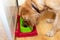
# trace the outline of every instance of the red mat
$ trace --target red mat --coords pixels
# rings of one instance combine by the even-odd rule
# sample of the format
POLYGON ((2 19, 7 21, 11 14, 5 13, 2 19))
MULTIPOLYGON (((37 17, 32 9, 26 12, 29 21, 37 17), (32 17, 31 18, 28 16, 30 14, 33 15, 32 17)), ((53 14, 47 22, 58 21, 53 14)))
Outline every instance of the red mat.
POLYGON ((33 31, 28 33, 24 33, 20 32, 20 16, 18 14, 17 19, 17 27, 15 32, 15 36, 18 37, 27 37, 36 36, 37 35, 36 26, 34 26, 33 31))

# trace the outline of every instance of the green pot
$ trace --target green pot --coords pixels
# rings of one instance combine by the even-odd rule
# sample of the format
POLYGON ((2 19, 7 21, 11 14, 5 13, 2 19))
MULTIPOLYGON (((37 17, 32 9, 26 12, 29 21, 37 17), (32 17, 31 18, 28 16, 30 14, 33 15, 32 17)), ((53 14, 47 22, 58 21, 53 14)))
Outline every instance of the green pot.
POLYGON ((23 33, 27 33, 32 31, 33 29, 33 28, 27 25, 28 26, 24 26, 24 21, 22 17, 20 17, 20 31, 23 33))

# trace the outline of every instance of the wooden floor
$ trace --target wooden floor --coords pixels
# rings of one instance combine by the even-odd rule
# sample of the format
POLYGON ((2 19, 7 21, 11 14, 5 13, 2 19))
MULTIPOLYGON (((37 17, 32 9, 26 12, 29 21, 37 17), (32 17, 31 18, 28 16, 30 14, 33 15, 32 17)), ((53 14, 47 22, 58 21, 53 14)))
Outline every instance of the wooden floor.
POLYGON ((50 12, 45 12, 45 14, 40 16, 39 20, 39 24, 36 26, 38 33, 38 35, 33 37, 29 37, 21 38, 16 37, 16 40, 60 40, 60 32, 57 32, 53 37, 49 37, 45 35, 52 27, 52 23, 49 23, 45 20, 48 18, 54 18, 54 15, 50 12))

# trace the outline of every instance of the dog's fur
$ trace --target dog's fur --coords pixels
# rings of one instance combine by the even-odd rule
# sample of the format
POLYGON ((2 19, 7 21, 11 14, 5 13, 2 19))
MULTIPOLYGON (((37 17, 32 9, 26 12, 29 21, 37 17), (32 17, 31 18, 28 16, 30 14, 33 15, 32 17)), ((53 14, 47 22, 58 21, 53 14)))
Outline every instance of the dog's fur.
POLYGON ((31 0, 27 0, 29 1, 25 0, 27 1, 22 5, 20 6, 19 11, 19 12, 21 16, 24 20, 26 23, 27 21, 27 24, 33 27, 35 24, 36 26, 36 22, 39 16, 39 13, 32 9, 31 0))
MULTIPOLYGON (((52 10, 56 15, 56 17, 53 23, 53 28, 45 35, 49 36, 53 36, 57 31, 58 30, 60 29, 60 0, 40 0, 42 3, 41 3, 44 10, 44 7, 43 6, 45 5, 51 8, 52 8, 52 10)), ((39 6, 37 2, 40 1, 38 0, 36 0, 36 3, 39 7, 40 3, 39 6)))
POLYGON ((56 17, 53 23, 53 28, 46 34, 49 36, 53 36, 57 31, 58 30, 60 29, 60 0, 45 0, 45 5, 46 5, 53 9, 52 11, 55 12, 56 16, 56 17))
POLYGON ((53 36, 56 32, 59 28, 60 30, 60 17, 59 19, 60 15, 60 0, 26 0, 26 3, 19 9, 21 9, 20 12, 21 13, 20 16, 21 14, 23 18, 28 21, 29 19, 29 21, 32 25, 32 27, 35 23, 36 25, 36 21, 38 17, 37 18, 38 15, 38 13, 33 10, 32 9, 31 2, 32 2, 36 5, 39 10, 43 10, 45 7, 45 5, 53 9, 52 10, 54 13, 55 11, 56 17, 53 23, 53 28, 45 35, 49 36, 53 36), (36 15, 37 13, 37 16, 34 15, 36 15), (40 1, 40 2, 39 3, 39 1, 40 1))

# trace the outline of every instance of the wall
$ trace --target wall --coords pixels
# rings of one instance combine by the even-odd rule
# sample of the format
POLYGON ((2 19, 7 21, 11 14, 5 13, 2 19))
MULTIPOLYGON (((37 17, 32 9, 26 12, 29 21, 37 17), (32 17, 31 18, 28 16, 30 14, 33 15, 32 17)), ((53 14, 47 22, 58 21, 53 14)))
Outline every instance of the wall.
MULTIPOLYGON (((8 38, 8 40, 12 40, 11 34, 14 35, 12 33, 14 32, 15 22, 16 17, 17 13, 16 0, 0 0, 0 17, 2 21, 1 23, 0 21, 0 27, 3 27, 2 28, 0 31, 3 30, 5 30, 3 31, 7 34, 5 34, 7 36, 4 36, 8 38), (3 26, 1 26, 1 25, 2 25, 3 26)), ((2 36, 0 36, 1 39, 3 40, 5 38, 3 37, 2 37, 4 34, 5 33, 1 32, 0 33, 2 33, 2 36)))

